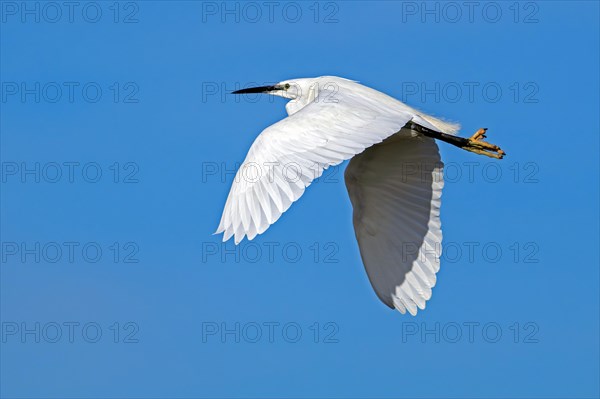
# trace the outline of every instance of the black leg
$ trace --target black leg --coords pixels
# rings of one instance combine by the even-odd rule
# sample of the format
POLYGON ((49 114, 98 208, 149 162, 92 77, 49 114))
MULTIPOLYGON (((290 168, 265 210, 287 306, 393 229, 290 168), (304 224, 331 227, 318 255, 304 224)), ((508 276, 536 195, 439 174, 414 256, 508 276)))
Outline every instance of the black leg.
POLYGON ((425 136, 445 142, 474 153, 488 156, 494 158, 501 159, 507 154, 497 146, 483 141, 485 137, 486 128, 480 129, 470 138, 464 138, 432 130, 412 122, 410 122, 404 127, 422 134, 425 136))

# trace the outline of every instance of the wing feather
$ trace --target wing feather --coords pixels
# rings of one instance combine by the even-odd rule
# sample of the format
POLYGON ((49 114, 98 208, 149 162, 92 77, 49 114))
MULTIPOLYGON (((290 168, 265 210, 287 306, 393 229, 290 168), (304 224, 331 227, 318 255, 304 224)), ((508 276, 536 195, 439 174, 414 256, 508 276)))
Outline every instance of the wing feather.
POLYGON ((431 298, 431 289, 435 286, 441 252, 442 233, 439 213, 443 183, 442 174, 443 167, 435 141, 425 137, 414 137, 400 133, 352 158, 345 172, 345 180, 353 207, 353 221, 362 259, 371 283, 379 298, 390 307, 415 315, 419 309, 424 309, 427 301, 431 298))

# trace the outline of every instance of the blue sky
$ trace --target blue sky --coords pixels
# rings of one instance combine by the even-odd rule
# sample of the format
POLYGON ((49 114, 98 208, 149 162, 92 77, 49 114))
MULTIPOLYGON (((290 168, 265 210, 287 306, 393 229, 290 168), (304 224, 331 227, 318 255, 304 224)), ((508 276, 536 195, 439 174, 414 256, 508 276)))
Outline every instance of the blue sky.
POLYGON ((59 3, 2 1, 0 30, 1 120, 1 393, 2 397, 579 397, 599 397, 599 298, 598 207, 599 11, 597 2, 481 2, 469 8, 461 2, 280 2, 271 6, 262 2, 84 2, 72 7, 59 3), (211 235, 217 226, 235 168, 261 130, 285 116, 284 99, 225 94, 240 87, 322 75, 336 75, 360 81, 430 113, 463 123, 463 136, 488 126, 490 139, 504 148, 509 156, 499 162, 441 144, 441 152, 448 169, 442 208, 445 250, 436 288, 426 310, 414 318, 391 311, 378 301, 366 278, 352 229, 351 208, 342 179, 344 166, 327 173, 265 234, 235 250, 211 235))

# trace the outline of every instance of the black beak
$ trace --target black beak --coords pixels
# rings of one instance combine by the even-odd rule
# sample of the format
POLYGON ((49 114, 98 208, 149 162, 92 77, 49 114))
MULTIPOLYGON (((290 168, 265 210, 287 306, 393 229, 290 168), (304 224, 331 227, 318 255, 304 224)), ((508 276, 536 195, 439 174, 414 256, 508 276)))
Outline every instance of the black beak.
POLYGON ((235 91, 230 94, 242 94, 259 93, 263 93, 276 90, 279 90, 279 87, 275 86, 262 86, 260 87, 248 88, 235 91))

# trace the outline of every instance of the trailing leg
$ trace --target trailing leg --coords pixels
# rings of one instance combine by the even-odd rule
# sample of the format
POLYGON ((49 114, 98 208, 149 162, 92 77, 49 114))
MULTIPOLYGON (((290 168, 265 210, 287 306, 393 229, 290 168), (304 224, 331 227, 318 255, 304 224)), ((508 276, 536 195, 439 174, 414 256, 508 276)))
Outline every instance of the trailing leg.
POLYGON ((498 159, 502 159, 506 154, 500 147, 482 140, 487 137, 485 135, 487 128, 480 128, 475 134, 469 138, 465 138, 451 135, 449 134, 437 132, 414 123, 410 127, 410 128, 426 136, 443 141, 468 151, 478 154, 498 159))

